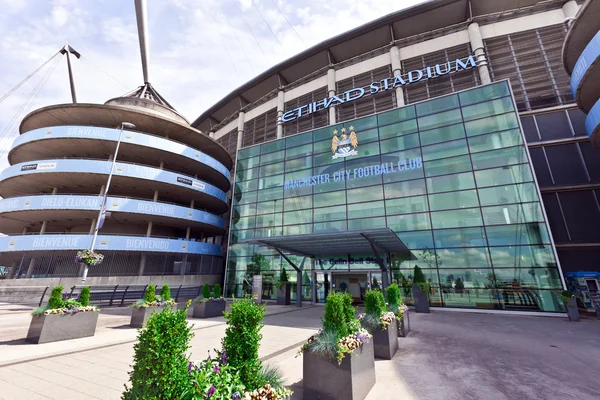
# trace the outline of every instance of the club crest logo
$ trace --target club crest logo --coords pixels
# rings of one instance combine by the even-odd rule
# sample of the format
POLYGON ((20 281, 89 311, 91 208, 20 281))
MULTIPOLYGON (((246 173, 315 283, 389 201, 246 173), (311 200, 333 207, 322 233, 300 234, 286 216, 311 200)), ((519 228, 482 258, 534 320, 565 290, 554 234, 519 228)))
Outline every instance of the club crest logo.
POLYGON ((336 130, 333 131, 332 145, 331 149, 334 154, 333 154, 332 158, 335 159, 342 157, 346 157, 358 154, 356 149, 358 146, 358 139, 356 133, 353 126, 348 127, 349 134, 346 133, 346 128, 341 128, 341 134, 338 139, 338 131, 336 130))

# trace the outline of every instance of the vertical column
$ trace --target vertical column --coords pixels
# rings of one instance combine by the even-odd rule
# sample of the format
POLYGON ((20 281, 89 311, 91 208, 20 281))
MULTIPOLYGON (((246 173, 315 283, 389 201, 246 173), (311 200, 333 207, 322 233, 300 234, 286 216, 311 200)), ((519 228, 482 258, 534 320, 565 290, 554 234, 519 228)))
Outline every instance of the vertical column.
MULTIPOLYGON (((35 265, 37 260, 33 257, 30 261, 26 275, 26 278, 31 278, 33 274, 35 265)), ((47 221, 43 221, 40 231, 40 235, 44 234, 47 228, 47 221)))
POLYGON ((213 131, 209 131, 208 136, 214 139, 215 135, 215 132, 213 131))
POLYGON ((17 277, 15 277, 18 264, 18 263, 19 262, 15 261, 11 264, 8 276, 8 279, 14 279, 17 277))
POLYGON ((468 27, 468 33, 470 41, 470 45, 475 57, 476 62, 478 66, 478 70, 480 78, 482 84, 488 84, 492 82, 490 75, 487 60, 485 55, 483 42, 480 29, 478 23, 473 22, 468 27))
POLYGON ((564 16, 565 16, 565 20, 567 20, 568 26, 571 26, 579 9, 579 7, 575 0, 571 0, 564 4, 562 8, 564 16))
POLYGON ((240 111, 238 117, 238 127, 237 148, 237 152, 241 149, 243 141, 243 137, 245 118, 245 113, 246 112, 240 111))
POLYGON ((278 94, 277 109, 277 138, 282 138, 283 136, 283 123, 281 120, 282 116, 284 112, 285 102, 285 93, 283 90, 279 90, 278 94))
MULTIPOLYGON (((392 46, 390 49, 390 55, 392 72, 394 77, 401 76, 401 59, 399 49, 397 46, 392 46)), ((398 86, 395 88, 397 107, 403 107, 405 104, 403 90, 403 86, 398 86)))
MULTIPOLYGON (((327 72, 327 81, 328 97, 334 96, 336 93, 336 76, 335 69, 331 68, 327 72)), ((336 123, 336 118, 335 107, 331 106, 329 109, 329 121, 330 125, 336 123)))

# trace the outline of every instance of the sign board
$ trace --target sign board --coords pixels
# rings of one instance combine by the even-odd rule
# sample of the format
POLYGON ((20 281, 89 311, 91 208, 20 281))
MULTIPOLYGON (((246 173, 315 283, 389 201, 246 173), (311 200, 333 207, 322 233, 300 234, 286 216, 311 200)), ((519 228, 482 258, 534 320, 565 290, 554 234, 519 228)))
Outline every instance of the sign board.
POLYGON ((257 304, 261 304, 262 302, 263 275, 255 275, 253 276, 252 287, 252 297, 255 301, 257 304))

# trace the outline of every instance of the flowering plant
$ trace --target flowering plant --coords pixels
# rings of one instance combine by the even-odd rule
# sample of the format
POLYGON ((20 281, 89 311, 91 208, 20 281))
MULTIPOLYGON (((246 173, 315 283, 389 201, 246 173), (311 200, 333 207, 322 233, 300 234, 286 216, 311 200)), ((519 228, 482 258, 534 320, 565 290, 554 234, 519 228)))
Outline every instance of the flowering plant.
POLYGON ((194 393, 190 393, 187 398, 193 399, 200 398, 204 399, 208 398, 215 399, 228 399, 241 400, 244 393, 245 387, 240 378, 240 373, 227 362, 227 356, 225 350, 215 357, 211 359, 210 350, 206 359, 197 363, 189 362, 188 369, 192 380, 194 393))
POLYGON ((67 292, 63 292, 63 286, 57 286, 52 289, 50 297, 47 304, 32 311, 32 315, 37 316, 55 314, 75 314, 79 312, 101 311, 95 306, 89 306, 90 288, 88 287, 82 288, 79 298, 71 297, 72 295, 67 292))
POLYGON ((86 249, 86 250, 79 251, 74 259, 75 263, 83 263, 89 266, 101 264, 104 258, 104 255, 86 249))

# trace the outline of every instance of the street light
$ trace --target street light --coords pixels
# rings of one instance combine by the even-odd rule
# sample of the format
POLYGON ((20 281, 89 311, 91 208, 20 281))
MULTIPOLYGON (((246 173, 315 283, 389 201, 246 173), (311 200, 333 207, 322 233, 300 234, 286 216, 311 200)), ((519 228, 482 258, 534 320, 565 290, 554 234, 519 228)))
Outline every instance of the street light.
MULTIPOLYGON (((137 127, 132 123, 126 122, 122 122, 118 140, 113 158, 111 168, 104 191, 100 209, 96 221, 95 227, 91 244, 90 248, 90 252, 93 252, 96 243, 98 232, 100 228, 103 223, 104 217, 106 213, 106 202, 107 196, 112 178, 120 145, 124 128, 133 129, 137 127)), ((86 263, 82 277, 81 284, 84 285, 87 275, 89 267, 86 263)))

